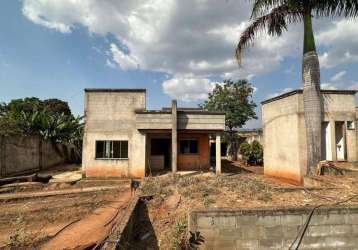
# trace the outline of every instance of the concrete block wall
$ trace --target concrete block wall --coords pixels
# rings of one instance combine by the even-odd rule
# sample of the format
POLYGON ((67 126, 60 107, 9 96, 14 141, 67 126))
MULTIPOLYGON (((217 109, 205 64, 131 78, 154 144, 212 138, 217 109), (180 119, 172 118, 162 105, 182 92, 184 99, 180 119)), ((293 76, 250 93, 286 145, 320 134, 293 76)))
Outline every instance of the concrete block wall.
POLYGON ((53 166, 68 162, 70 157, 70 148, 64 145, 51 143, 51 142, 42 140, 40 137, 34 136, 25 137, 17 136, 10 137, 0 137, 0 177, 5 177, 28 173, 35 172, 41 169, 47 169, 53 166))
MULTIPOLYGON (((305 222, 311 209, 307 208, 291 208, 289 209, 259 209, 249 210, 245 209, 229 210, 225 209, 207 210, 199 210, 191 212, 189 216, 189 230, 193 232, 199 232, 204 238, 204 242, 199 249, 238 249, 242 250, 247 249, 288 249, 298 234, 300 229, 305 222)), ((358 206, 346 208, 322 208, 315 211, 304 238, 299 249, 357 249, 358 243, 358 206)))

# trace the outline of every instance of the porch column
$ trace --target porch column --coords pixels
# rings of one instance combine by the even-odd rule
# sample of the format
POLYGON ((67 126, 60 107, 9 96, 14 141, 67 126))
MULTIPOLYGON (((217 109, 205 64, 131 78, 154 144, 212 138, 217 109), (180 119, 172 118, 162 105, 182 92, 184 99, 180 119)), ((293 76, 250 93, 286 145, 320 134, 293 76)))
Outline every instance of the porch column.
POLYGON ((218 132, 216 135, 216 174, 219 175, 221 174, 221 136, 218 132))
POLYGON ((177 102, 176 100, 172 100, 172 139, 171 137, 172 145, 172 157, 171 161, 172 168, 172 172, 175 173, 177 172, 177 132, 177 102))

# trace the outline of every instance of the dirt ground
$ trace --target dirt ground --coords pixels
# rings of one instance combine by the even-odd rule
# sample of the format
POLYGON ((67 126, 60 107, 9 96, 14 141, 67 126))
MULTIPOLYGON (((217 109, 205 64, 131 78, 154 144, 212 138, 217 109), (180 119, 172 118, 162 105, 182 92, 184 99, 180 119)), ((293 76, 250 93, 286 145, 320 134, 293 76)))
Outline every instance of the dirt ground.
MULTIPOLYGON (((153 198, 147 201, 147 209, 153 229, 153 235, 145 240, 138 241, 138 245, 147 247, 143 249, 180 249, 187 241, 185 234, 187 227, 187 215, 190 210, 204 208, 244 208, 312 206, 320 204, 332 204, 358 194, 358 176, 327 176, 317 177, 315 186, 305 188, 293 185, 281 180, 264 176, 259 167, 252 167, 249 173, 250 168, 239 168, 240 164, 233 164, 226 162, 223 167, 223 174, 218 177, 213 173, 198 173, 184 176, 168 174, 157 177, 147 177, 141 188, 142 194, 153 198)), ((358 204, 358 197, 344 204, 345 205, 358 204)))
POLYGON ((90 187, 114 186, 119 187, 111 190, 83 193, 36 198, 17 199, 17 200, 2 201, 0 205, 0 249, 38 249, 39 245, 49 240, 63 228, 67 225, 71 223, 87 217, 100 207, 117 202, 119 197, 123 196, 123 192, 128 192, 129 188, 128 181, 117 179, 84 179, 74 184, 56 183, 27 185, 23 185, 12 187, 0 187, 0 194, 6 194, 26 192, 44 192, 54 190, 66 190, 90 187))

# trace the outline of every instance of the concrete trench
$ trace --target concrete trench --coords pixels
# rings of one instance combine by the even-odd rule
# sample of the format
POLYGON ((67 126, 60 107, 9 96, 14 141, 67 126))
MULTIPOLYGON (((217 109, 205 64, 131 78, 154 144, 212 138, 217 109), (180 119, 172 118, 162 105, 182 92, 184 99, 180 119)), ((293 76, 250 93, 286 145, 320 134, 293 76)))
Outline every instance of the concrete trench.
MULTIPOLYGON (((188 216, 189 227, 188 232, 197 232, 202 241, 198 247, 200 249, 238 249, 243 250, 248 249, 252 250, 281 249, 289 249, 305 223, 313 207, 295 207, 291 208, 272 208, 250 209, 214 209, 194 210, 188 216)), ((358 241, 358 205, 349 207, 323 207, 315 210, 300 245, 299 249, 357 249, 358 241)), ((127 213, 115 232, 108 237, 106 242, 101 249, 159 249, 158 242, 149 217, 145 199, 139 198, 127 209, 127 213)), ((292 249, 296 249, 297 240, 292 249)))

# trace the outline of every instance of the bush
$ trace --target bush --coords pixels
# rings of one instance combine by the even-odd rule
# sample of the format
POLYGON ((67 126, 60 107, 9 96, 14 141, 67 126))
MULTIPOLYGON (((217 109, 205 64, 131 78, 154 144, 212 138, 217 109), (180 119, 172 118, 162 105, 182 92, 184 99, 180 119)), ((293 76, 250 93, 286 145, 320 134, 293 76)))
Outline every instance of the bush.
POLYGON ((263 148, 261 144, 257 141, 253 141, 250 145, 248 142, 244 142, 240 145, 239 152, 242 156, 243 160, 245 160, 247 164, 263 165, 263 148))
POLYGON ((239 152, 241 155, 244 161, 245 160, 247 163, 250 159, 251 155, 251 145, 247 142, 246 141, 242 143, 239 148, 239 152))

